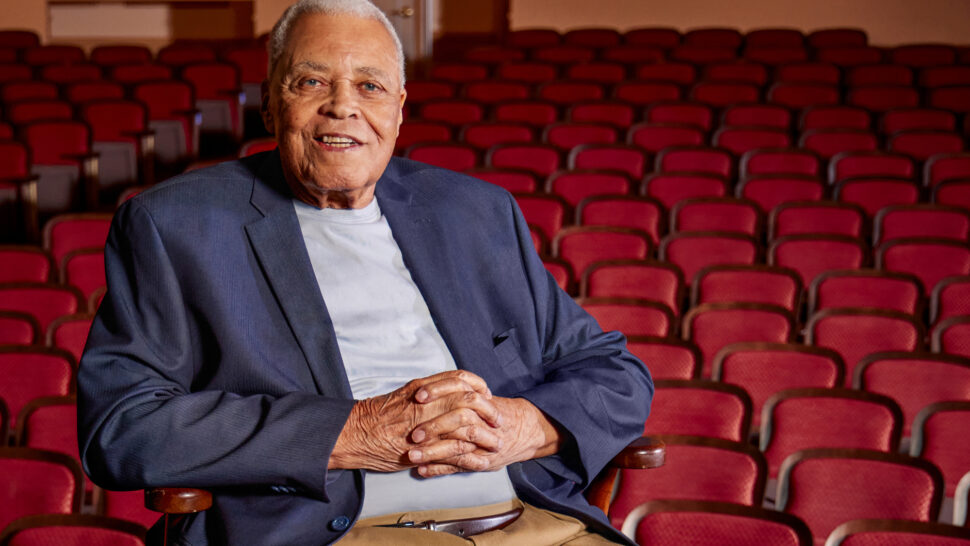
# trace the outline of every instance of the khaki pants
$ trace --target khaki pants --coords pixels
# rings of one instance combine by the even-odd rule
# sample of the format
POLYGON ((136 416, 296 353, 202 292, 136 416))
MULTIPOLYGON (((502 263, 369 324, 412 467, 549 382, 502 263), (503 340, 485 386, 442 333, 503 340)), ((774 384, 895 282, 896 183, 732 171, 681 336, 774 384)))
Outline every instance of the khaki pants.
POLYGON ((603 536, 587 531, 585 524, 574 518, 535 507, 517 500, 479 507, 408 512, 361 519, 339 542, 339 546, 368 546, 390 544, 430 546, 459 546, 463 545, 488 546, 520 545, 539 546, 590 546, 614 544, 603 536), (448 520, 502 513, 519 507, 523 508, 521 515, 511 524, 503 529, 463 538, 443 532, 403 528, 374 527, 375 525, 396 523, 406 521, 448 520))

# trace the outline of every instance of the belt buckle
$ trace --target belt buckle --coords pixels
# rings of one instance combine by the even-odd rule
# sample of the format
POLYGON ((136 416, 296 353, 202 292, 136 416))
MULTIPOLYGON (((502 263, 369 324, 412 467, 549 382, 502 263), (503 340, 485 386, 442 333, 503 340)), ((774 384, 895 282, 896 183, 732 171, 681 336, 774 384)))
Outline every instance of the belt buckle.
POLYGON ((444 532, 461 537, 467 537, 486 532, 503 529, 517 519, 522 512, 522 508, 517 508, 506 512, 487 516, 438 521, 434 520, 428 520, 420 522, 410 521, 391 524, 375 525, 379 527, 404 528, 444 532))
POLYGON ((375 525, 375 527, 402 528, 407 528, 425 530, 437 531, 436 520, 427 520, 422 522, 409 521, 390 524, 375 525))

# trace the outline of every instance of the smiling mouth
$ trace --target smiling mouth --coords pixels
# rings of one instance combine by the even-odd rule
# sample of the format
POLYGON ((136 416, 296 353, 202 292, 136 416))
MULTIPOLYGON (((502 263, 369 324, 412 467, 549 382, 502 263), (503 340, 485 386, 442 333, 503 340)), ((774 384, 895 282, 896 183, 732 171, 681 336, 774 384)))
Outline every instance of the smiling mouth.
POLYGON ((360 145, 360 142, 350 137, 345 136, 323 135, 324 136, 315 137, 314 140, 328 147, 335 148, 349 148, 355 146, 360 145))

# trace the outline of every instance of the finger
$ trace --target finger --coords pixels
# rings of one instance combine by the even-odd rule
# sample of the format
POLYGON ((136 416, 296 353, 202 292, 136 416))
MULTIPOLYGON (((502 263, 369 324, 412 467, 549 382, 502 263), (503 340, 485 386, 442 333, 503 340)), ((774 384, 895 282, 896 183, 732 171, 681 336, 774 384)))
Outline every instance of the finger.
POLYGON ((433 464, 431 465, 422 465, 417 467, 417 471, 421 477, 428 478, 453 474, 464 472, 464 469, 454 465, 442 464, 433 464))
POLYGON ((458 408, 444 413, 418 425, 411 433, 411 440, 415 443, 420 443, 441 438, 452 433, 460 428, 486 424, 474 409, 468 408, 458 408))
POLYGON ((414 464, 425 464, 442 462, 447 459, 459 460, 461 456, 474 452, 478 448, 475 444, 461 440, 446 439, 437 441, 432 443, 408 450, 407 455, 408 460, 414 464))
POLYGON ((460 472, 469 472, 488 471, 492 469, 492 461, 488 458, 476 452, 463 455, 455 458, 428 464, 419 465, 417 469, 421 476, 429 477, 460 472))
POLYGON ((476 392, 490 399, 492 394, 484 380, 480 376, 464 370, 459 370, 430 376, 421 381, 419 388, 415 393, 415 400, 422 403, 430 402, 456 392, 471 391, 476 392))
POLYGON ((424 422, 419 422, 415 429, 422 431, 427 434, 423 438, 445 435, 459 427, 473 425, 482 421, 494 428, 500 427, 503 421, 503 414, 494 399, 487 399, 477 392, 467 391, 450 395, 441 400, 439 404, 428 406, 428 410, 433 412, 437 410, 438 414, 424 422))
POLYGON ((501 437, 490 427, 486 426, 482 421, 476 424, 455 427, 452 431, 435 436, 428 433, 426 428, 419 428, 412 433, 412 442, 417 443, 426 442, 436 438, 446 439, 461 440, 475 444, 480 449, 492 452, 496 452, 500 450, 502 445, 501 437))

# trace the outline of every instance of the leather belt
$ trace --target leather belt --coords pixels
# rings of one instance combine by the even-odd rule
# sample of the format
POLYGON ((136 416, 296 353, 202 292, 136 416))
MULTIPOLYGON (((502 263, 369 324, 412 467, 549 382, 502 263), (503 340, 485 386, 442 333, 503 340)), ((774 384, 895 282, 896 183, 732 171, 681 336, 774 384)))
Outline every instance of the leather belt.
POLYGON ((444 532, 461 537, 472 536, 491 531, 502 529, 514 522, 522 512, 522 507, 510 511, 488 516, 439 521, 431 520, 420 522, 409 521, 375 526, 379 527, 408 528, 444 532))

